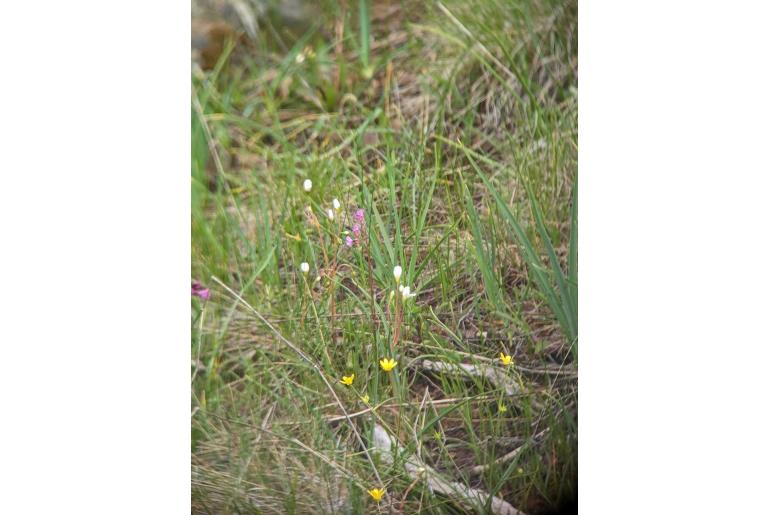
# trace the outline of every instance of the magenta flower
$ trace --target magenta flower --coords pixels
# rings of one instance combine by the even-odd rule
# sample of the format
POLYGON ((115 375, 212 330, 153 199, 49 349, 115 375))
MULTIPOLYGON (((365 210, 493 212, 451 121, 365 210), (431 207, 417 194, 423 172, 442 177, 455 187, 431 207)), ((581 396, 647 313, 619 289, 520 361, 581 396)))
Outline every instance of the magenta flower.
POLYGON ((362 224, 364 223, 364 210, 360 208, 356 210, 354 214, 354 218, 357 223, 362 224))
POLYGON ((191 288, 191 295, 199 297, 202 299, 206 300, 210 298, 210 291, 208 288, 204 288, 202 284, 198 281, 193 281, 191 288))
POLYGON ((352 247, 354 243, 354 241, 350 236, 346 236, 345 239, 345 243, 348 247, 352 247))
POLYGON ((357 236, 358 237, 359 236, 361 231, 361 227, 360 224, 357 223, 353 225, 352 230, 353 234, 357 236))

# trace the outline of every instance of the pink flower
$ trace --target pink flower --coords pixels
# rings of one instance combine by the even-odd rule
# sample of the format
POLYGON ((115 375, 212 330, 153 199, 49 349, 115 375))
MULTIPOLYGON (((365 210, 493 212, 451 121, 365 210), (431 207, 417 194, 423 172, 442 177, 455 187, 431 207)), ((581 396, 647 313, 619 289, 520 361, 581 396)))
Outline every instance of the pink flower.
POLYGON ((352 230, 353 234, 357 236, 361 235, 360 234, 361 228, 360 224, 357 223, 353 225, 352 230))
POLYGON ((352 247, 354 243, 354 241, 350 236, 346 236, 345 241, 345 243, 348 247, 352 247))
POLYGON ((210 298, 210 291, 208 288, 204 288, 199 281, 193 281, 191 288, 191 295, 200 297, 202 299, 206 300, 210 298))
POLYGON ((355 221, 359 223, 359 224, 363 224, 364 220, 364 210, 360 208, 355 211, 354 216, 355 221))

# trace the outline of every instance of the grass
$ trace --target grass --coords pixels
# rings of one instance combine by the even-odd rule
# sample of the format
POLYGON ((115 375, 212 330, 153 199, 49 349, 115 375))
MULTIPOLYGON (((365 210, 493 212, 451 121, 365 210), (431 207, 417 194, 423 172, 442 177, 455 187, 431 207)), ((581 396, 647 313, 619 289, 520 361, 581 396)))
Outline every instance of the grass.
POLYGON ((213 71, 192 73, 192 271, 212 292, 210 300, 192 300, 192 486, 194 511, 264 513, 348 512, 459 513, 490 510, 429 489, 427 478, 410 476, 407 464, 416 456, 442 478, 496 495, 529 514, 559 510, 577 496, 577 3, 493 1, 473 5, 459 1, 391 4, 327 4, 320 18, 306 31, 263 30, 253 46, 228 48, 213 71), (374 450, 374 424, 383 427, 404 449, 390 460, 374 450), (357 207, 366 212, 359 243, 349 248, 343 241, 357 207), (458 363, 498 372, 502 380, 457 372, 458 363), (418 295, 402 301, 392 272, 395 265, 404 267, 400 281, 418 295), (377 362, 387 356, 399 361, 393 372, 384 372, 377 362), (377 486, 388 490, 379 505, 366 493, 377 486), (342 205, 332 221, 325 215, 335 197, 342 205), (500 364, 500 352, 514 356, 511 367, 500 364), (342 385, 340 378, 355 373, 353 385, 342 385), (307 177, 314 183, 309 193, 301 187, 307 177), (299 272, 302 261, 310 264, 310 274, 299 272))

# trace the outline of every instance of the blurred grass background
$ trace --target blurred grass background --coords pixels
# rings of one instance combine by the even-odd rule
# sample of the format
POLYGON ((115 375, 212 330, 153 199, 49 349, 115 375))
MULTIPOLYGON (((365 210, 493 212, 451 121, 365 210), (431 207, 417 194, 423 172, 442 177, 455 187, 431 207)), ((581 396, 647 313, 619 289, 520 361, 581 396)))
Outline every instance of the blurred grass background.
POLYGON ((403 462, 413 455, 446 478, 500 497, 528 514, 568 511, 577 493, 577 2, 493 0, 478 3, 449 0, 438 2, 339 2, 266 4, 253 10, 252 25, 233 2, 235 17, 193 19, 193 46, 198 45, 192 73, 192 276, 211 289, 211 298, 192 300, 192 509, 199 513, 372 513, 488 513, 490 505, 471 505, 434 491, 406 471, 403 462), (374 423, 384 428, 406 448, 392 464, 371 450, 374 423), (426 361, 500 370, 505 380, 430 369, 426 361), (365 210, 364 234, 352 248, 343 244, 356 208, 365 210), (407 302, 394 295, 393 266, 403 266, 402 283, 418 294, 407 302), (388 374, 377 363, 384 356, 396 357, 399 366, 388 374), (366 490, 385 487, 386 497, 377 504, 366 490), (333 221, 325 214, 335 197, 342 204, 333 221), (324 380, 332 386, 346 412, 357 415, 348 421, 324 380), (305 355, 305 359, 282 340, 256 313, 305 355), (353 386, 340 384, 341 376, 356 373, 353 386), (499 353, 512 355, 514 364, 504 367, 499 353), (300 262, 310 263, 310 274, 300 273, 300 262), (305 178, 313 181, 309 193, 301 187, 305 178))

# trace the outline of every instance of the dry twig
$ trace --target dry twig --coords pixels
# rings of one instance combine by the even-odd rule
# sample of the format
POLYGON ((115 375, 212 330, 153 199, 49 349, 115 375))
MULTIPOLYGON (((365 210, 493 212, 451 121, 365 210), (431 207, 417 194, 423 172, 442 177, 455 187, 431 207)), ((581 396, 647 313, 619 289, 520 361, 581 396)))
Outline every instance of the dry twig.
MULTIPOLYGON (((468 487, 460 483, 449 481, 441 476, 436 470, 425 464, 415 456, 411 456, 404 464, 407 473, 414 479, 424 480, 432 491, 445 495, 455 500, 465 507, 476 507, 485 506, 491 499, 490 512, 499 515, 527 515, 515 508, 505 500, 480 490, 468 487)), ((392 449, 394 445, 400 455, 405 449, 377 423, 374 427, 374 446, 378 449, 383 460, 389 464, 393 462, 392 449)))
MULTIPOLYGON (((501 464, 510 461, 520 454, 530 443, 526 442, 512 451, 495 460, 493 463, 484 465, 477 465, 471 468, 469 472, 472 474, 479 474, 487 470, 492 466, 501 464)), ((548 431, 548 427, 532 438, 532 442, 535 442, 544 436, 548 431)))
POLYGON ((445 373, 451 373, 457 375, 469 375, 479 377, 483 377, 496 386, 504 390, 508 396, 521 393, 521 387, 514 381, 509 376, 506 372, 496 367, 491 366, 467 364, 459 363, 459 364, 428 360, 423 360, 416 363, 424 369, 436 372, 445 373))

